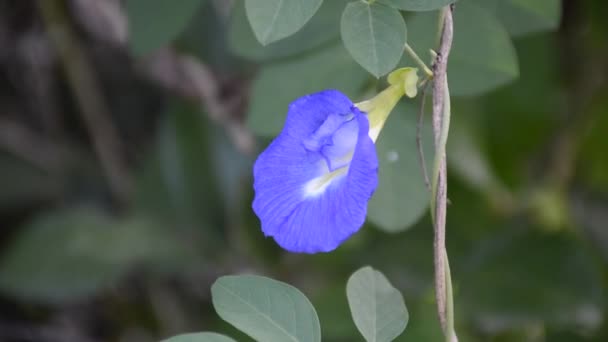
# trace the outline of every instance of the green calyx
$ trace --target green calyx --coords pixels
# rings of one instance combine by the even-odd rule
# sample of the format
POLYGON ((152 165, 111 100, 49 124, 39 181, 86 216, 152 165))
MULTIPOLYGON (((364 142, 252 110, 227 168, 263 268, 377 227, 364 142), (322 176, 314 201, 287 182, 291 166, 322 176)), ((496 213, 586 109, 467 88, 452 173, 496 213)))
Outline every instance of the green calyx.
POLYGON ((387 80, 390 86, 371 99, 355 104, 359 109, 367 114, 370 125, 369 132, 370 138, 375 142, 389 115, 400 99, 405 95, 413 99, 417 94, 417 85, 418 81, 417 68, 406 67, 395 70, 388 75, 387 80))

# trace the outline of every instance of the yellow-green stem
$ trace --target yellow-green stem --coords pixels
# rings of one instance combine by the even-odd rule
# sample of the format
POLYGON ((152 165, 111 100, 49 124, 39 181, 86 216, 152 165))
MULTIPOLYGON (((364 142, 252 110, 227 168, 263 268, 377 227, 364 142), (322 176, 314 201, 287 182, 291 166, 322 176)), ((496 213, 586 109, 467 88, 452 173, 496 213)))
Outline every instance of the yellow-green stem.
POLYGON ((428 68, 426 64, 424 62, 416 53, 407 42, 406 42, 404 46, 405 50, 412 59, 417 63, 427 76, 429 78, 433 77, 433 73, 430 68, 428 68))
POLYGON ((455 332, 454 313, 453 293, 451 277, 451 272, 447 252, 448 251, 444 250, 445 264, 446 296, 446 315, 447 321, 446 328, 446 342, 457 342, 457 337, 455 332))

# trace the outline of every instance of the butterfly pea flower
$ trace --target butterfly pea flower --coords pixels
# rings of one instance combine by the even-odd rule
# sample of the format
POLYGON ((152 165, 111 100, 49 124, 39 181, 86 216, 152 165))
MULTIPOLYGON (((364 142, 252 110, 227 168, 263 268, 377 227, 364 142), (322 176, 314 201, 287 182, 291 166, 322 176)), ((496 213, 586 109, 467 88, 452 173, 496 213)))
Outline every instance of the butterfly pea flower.
POLYGON ((252 207, 260 220, 263 233, 273 238, 283 248, 291 252, 306 253, 328 252, 335 249, 350 236, 358 231, 365 221, 367 204, 378 184, 378 160, 374 144, 390 112, 403 95, 415 96, 418 77, 414 68, 401 68, 388 76, 389 87, 370 100, 355 104, 345 95, 337 90, 326 90, 300 97, 290 104, 283 130, 259 156, 254 164, 254 184, 255 196, 252 207))

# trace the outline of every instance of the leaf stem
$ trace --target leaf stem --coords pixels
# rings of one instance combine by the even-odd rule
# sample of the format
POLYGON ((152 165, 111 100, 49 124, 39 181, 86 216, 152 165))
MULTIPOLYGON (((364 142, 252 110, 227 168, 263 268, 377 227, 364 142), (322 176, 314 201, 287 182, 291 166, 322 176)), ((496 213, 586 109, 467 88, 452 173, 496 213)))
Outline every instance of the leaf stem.
POLYGON ((406 42, 404 46, 405 50, 408 54, 423 70, 426 75, 430 78, 433 76, 433 72, 431 70, 424 62, 416 53, 407 42, 406 42))

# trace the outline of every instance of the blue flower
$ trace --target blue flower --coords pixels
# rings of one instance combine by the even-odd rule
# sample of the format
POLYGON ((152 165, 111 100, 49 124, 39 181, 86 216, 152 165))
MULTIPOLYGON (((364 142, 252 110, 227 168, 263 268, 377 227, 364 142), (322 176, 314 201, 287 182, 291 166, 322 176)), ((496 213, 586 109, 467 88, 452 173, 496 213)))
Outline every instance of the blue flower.
POLYGON ((336 90, 328 90, 304 96, 296 100, 290 105, 283 130, 258 158, 254 166, 254 194, 253 209, 260 219, 263 233, 272 237, 282 247, 290 252, 311 253, 332 251, 353 234, 357 232, 366 220, 367 204, 377 185, 378 163, 374 143, 390 111, 405 92, 402 78, 393 76, 393 82, 399 81, 377 96, 377 101, 371 100, 355 105, 347 96, 336 90))

